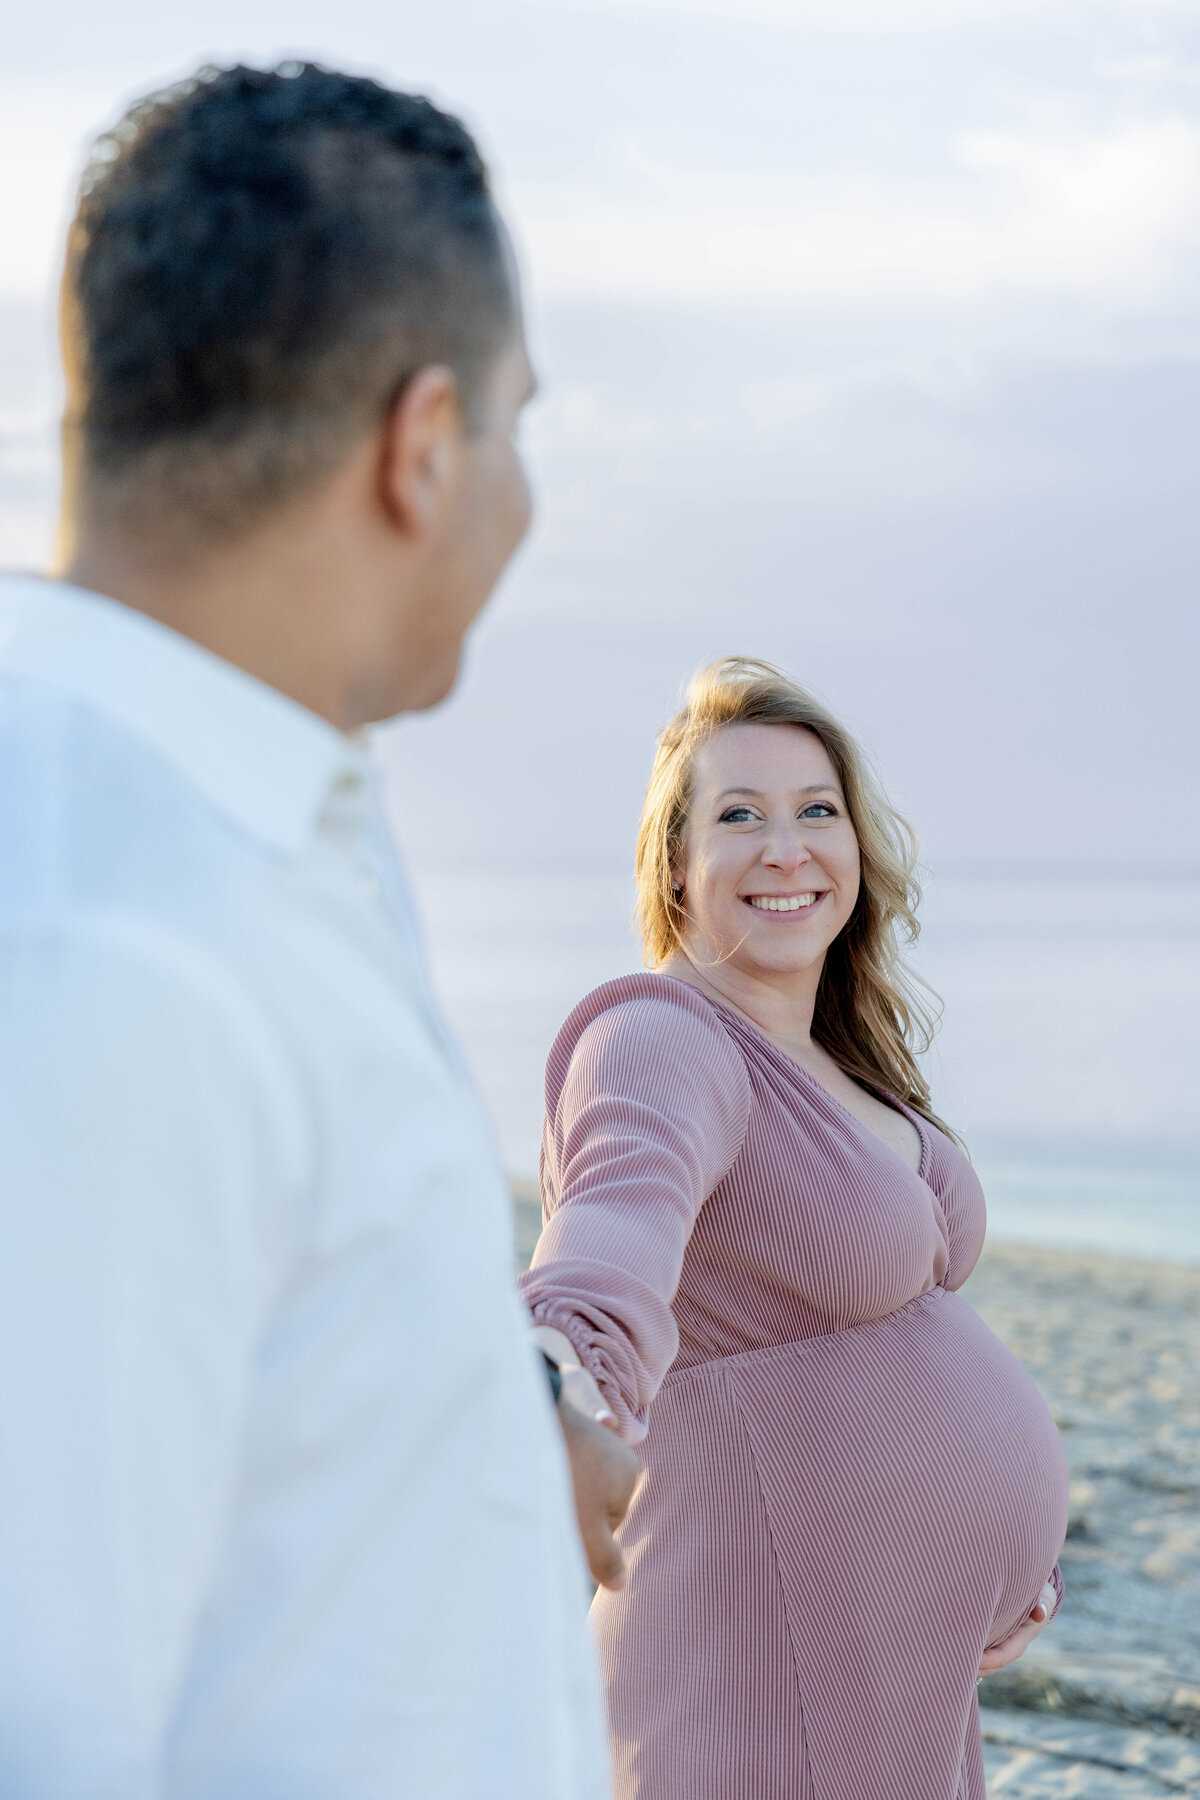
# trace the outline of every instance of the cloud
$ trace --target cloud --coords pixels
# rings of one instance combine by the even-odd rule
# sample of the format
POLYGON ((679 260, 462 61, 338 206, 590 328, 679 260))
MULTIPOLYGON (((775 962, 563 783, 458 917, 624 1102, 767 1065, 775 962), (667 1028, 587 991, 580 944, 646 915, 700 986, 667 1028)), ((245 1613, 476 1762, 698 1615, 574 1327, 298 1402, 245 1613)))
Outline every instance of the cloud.
POLYGON ((58 269, 66 224, 86 146, 112 113, 112 95, 97 84, 65 76, 39 80, 0 79, 0 169, 3 173, 0 218, 5 253, 0 262, 0 299, 46 299, 58 269))
POLYGON ((513 193, 539 290, 549 296, 671 302, 792 301, 959 304, 1001 297, 1070 297, 1102 304, 1147 303, 1166 297, 1184 255, 1200 238, 1200 128, 1184 118, 1169 117, 1101 132, 1037 136, 1001 131, 964 132, 950 137, 936 176, 899 178, 887 171, 798 170, 741 184, 735 179, 657 166, 644 200, 582 199, 575 185, 515 184, 513 193))
MULTIPOLYGON (((1045 0, 551 0, 557 10, 670 13, 698 20, 727 20, 740 26, 755 25, 803 31, 866 32, 873 34, 904 35, 1000 23, 1006 26, 1031 19, 1048 26, 1051 14, 1045 0)), ((1125 20, 1145 26, 1153 19, 1195 15, 1195 0, 1110 0, 1103 10, 1107 23, 1125 20)), ((1077 19, 1095 19, 1099 9, 1093 0, 1053 0, 1053 23, 1058 26, 1077 19)))

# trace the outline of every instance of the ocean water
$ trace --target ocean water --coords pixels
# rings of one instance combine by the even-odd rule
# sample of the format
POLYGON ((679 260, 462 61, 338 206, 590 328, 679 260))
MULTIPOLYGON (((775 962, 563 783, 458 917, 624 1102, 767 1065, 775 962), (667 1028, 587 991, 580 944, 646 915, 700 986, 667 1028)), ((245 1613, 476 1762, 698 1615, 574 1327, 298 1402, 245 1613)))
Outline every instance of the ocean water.
MULTIPOLYGON (((929 1060, 935 1105, 965 1136, 988 1195, 991 1233, 1000 1237, 1200 1264, 1200 876, 1129 880, 1058 874, 994 874, 944 874, 930 881, 922 909, 924 928, 914 966, 942 997, 943 1021, 929 1060)), ((565 1014, 593 985, 641 965, 631 927, 632 885, 610 873, 549 870, 418 868, 414 879, 436 986, 492 1115, 507 1168, 520 1177, 536 1173, 544 1057, 565 1014)))

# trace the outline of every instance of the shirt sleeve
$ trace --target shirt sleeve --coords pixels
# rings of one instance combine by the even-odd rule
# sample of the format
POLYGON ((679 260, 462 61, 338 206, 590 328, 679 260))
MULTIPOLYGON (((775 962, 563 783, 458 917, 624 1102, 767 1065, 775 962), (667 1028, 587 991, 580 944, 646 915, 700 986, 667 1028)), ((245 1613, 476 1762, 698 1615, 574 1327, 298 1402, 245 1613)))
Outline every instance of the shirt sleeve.
POLYGON ((671 1001, 628 1000, 601 1014, 583 1031, 574 1048, 563 1085, 544 1131, 543 1182, 549 1216, 522 1286, 535 1321, 563 1331, 611 1404, 622 1433, 633 1442, 645 1435, 647 1408, 677 1353, 678 1335, 671 1309, 686 1247, 699 1210, 729 1170, 744 1141, 749 1111, 749 1082, 743 1058, 719 1024, 671 1001))
POLYGON ((288 1259, 288 1227, 301 1166, 282 1071, 237 988, 173 958, 94 939, 65 942, 51 937, 0 944, 0 1233, 0 1364, 5 1374, 0 1426, 0 1788, 9 1797, 89 1794, 156 1795, 164 1737, 200 1614, 215 1577, 238 1473, 241 1437, 255 1348, 288 1259))

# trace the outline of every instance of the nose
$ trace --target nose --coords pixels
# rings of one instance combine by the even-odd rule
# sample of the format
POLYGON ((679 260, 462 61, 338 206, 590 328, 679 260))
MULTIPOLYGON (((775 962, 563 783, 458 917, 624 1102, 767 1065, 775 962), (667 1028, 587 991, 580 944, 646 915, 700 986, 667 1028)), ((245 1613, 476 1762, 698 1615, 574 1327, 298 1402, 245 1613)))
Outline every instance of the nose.
POLYGON ((786 874, 803 866, 813 860, 812 853, 800 828, 794 825, 790 828, 780 826, 774 830, 764 848, 762 859, 765 865, 786 874))

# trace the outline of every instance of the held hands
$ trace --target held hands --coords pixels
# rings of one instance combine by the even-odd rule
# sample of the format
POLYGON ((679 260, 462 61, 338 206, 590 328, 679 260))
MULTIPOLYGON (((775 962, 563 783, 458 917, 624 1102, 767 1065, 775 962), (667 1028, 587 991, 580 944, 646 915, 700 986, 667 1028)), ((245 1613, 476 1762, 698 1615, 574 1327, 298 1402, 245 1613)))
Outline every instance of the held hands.
POLYGON ((1016 1661, 1044 1629, 1054 1608, 1057 1592, 1049 1580, 1044 1586, 1039 1599, 1023 1622, 1001 1643, 986 1649, 979 1667, 980 1677, 996 1671, 1016 1661))
POLYGON ((611 1591, 623 1590, 628 1580, 624 1559, 613 1533, 624 1518, 642 1470, 634 1453, 610 1428, 576 1411, 564 1393, 559 1405, 559 1419, 570 1464, 578 1524, 592 1578, 611 1591))
POLYGON ((557 1411, 570 1466, 579 1529, 592 1578, 610 1591, 618 1591, 626 1585, 627 1574, 622 1554, 614 1535, 628 1509, 642 1471, 638 1458, 616 1433, 616 1422, 590 1373, 580 1365, 565 1335, 546 1327, 536 1327, 533 1340, 559 1363, 562 1386, 557 1411))

